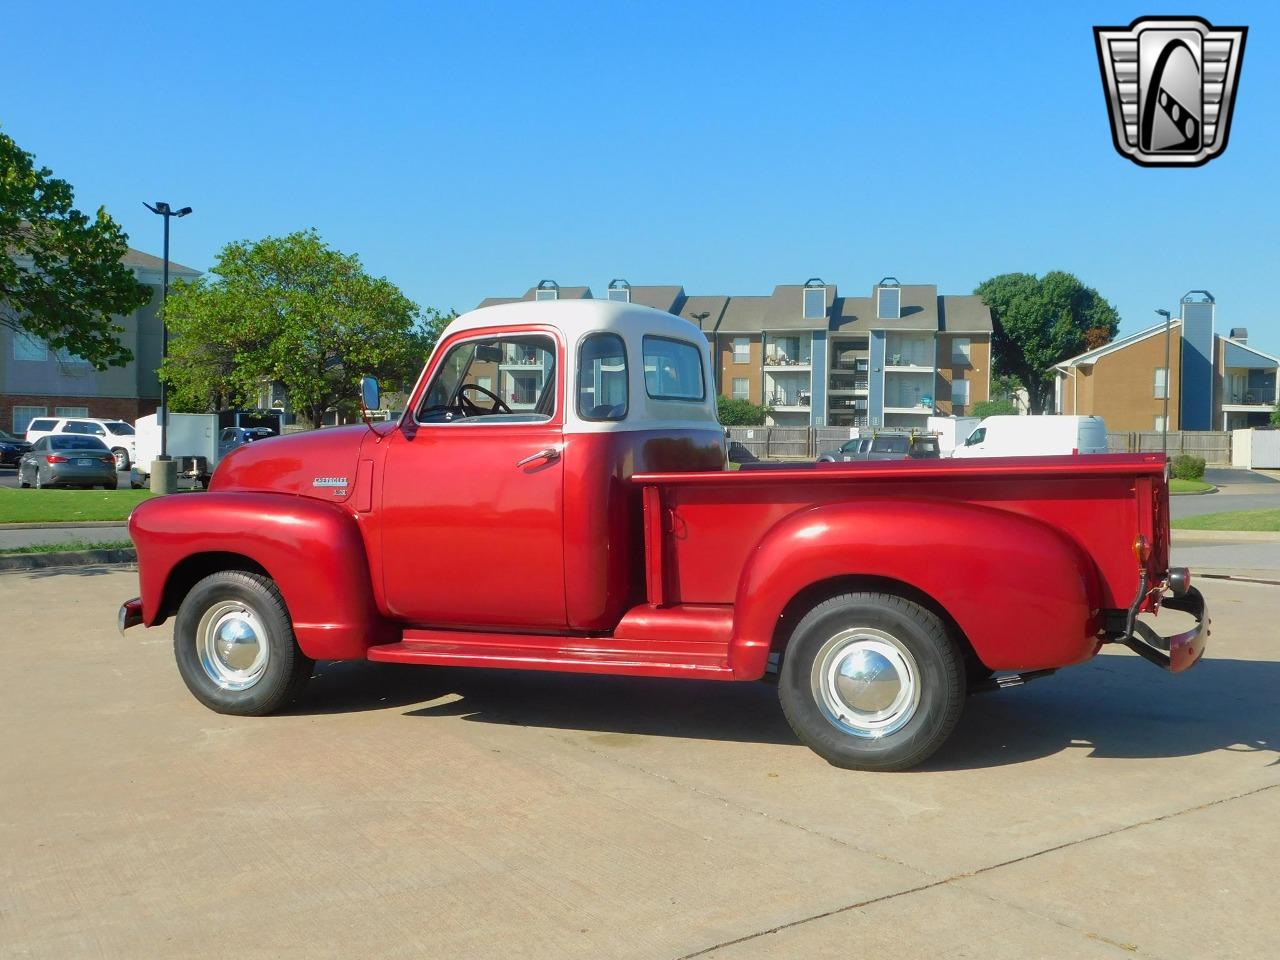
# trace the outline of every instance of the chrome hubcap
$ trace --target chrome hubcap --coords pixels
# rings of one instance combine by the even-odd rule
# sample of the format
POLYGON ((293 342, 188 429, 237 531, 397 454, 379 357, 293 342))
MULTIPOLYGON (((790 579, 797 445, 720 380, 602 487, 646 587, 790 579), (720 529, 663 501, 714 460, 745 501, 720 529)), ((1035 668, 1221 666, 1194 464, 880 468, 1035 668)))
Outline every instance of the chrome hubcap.
POLYGON ((220 687, 230 690, 245 690, 257 683, 264 673, 269 656, 265 630, 257 614, 246 605, 238 601, 220 601, 206 610, 197 628, 197 651, 202 667, 209 678, 220 687))
POLYGON ((858 627, 840 632, 825 643, 815 659, 811 677, 814 697, 825 717, 841 731, 865 738, 883 737, 898 731, 909 722, 918 707, 920 696, 919 672, 912 653, 896 638, 878 629, 858 627))

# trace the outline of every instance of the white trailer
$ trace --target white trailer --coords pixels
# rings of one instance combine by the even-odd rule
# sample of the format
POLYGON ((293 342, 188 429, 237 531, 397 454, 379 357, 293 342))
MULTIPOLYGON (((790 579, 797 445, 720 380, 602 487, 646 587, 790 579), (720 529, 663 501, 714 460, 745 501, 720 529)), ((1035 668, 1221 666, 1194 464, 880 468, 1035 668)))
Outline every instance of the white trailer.
POLYGON ((979 425, 980 417, 938 417, 932 416, 927 419, 927 431, 938 436, 940 456, 951 457, 956 447, 962 445, 969 435, 979 425))
MULTIPOLYGON (((278 435, 282 429, 282 421, 278 412, 265 413, 253 411, 226 411, 214 414, 169 413, 167 454, 178 463, 178 475, 206 485, 220 459, 220 434, 225 428, 243 426, 271 428, 278 435)), ((151 464, 160 454, 160 429, 158 413, 138 418, 135 424, 136 458, 132 479, 134 487, 148 484, 151 464)))

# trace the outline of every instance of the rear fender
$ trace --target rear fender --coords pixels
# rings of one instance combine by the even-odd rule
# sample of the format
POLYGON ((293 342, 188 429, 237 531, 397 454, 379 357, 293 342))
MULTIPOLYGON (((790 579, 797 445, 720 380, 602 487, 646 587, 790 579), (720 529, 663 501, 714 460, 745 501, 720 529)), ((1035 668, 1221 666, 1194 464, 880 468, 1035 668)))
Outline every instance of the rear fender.
POLYGON ((376 610, 365 546, 354 517, 337 505, 273 493, 228 493, 170 495, 141 503, 130 516, 129 530, 138 552, 143 621, 149 627, 164 620, 167 590, 178 566, 209 554, 232 554, 248 558, 276 582, 288 608, 301 650, 314 659, 362 659, 369 644, 393 640, 391 625, 376 610))
POLYGON ((736 677, 750 679, 763 675, 780 615, 791 600, 806 589, 824 581, 856 576, 899 581, 932 598, 956 623, 986 667, 999 670, 1028 670, 1063 666, 1087 659, 1097 650, 1097 574, 1091 561, 1073 541, 1036 519, 989 507, 929 499, 821 505, 789 516, 766 532, 742 574, 737 591, 730 663, 736 677))

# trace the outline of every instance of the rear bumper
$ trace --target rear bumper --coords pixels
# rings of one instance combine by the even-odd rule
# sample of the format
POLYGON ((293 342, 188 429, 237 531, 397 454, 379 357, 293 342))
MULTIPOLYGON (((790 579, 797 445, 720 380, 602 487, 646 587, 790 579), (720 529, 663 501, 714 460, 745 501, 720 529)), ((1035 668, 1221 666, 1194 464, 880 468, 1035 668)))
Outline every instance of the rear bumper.
POLYGON ((1184 594, 1164 598, 1161 604, 1163 608, 1189 613, 1196 619, 1195 626, 1181 633, 1166 637, 1158 633, 1148 624, 1135 620, 1129 633, 1119 640, 1149 662, 1175 673, 1184 671, 1195 665, 1203 655, 1210 632, 1210 620, 1204 598, 1195 587, 1188 587, 1184 594))
POLYGON ((122 634, 129 628, 141 624, 143 620, 142 602, 140 598, 134 598, 125 602, 121 607, 118 613, 118 629, 122 634))

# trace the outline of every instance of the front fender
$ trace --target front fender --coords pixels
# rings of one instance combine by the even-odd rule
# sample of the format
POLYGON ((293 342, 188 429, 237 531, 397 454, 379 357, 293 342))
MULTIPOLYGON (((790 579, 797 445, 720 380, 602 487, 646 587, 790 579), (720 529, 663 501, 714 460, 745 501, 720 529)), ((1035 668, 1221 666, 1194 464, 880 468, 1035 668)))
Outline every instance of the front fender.
POLYGON ((202 554, 238 554, 256 562, 276 582, 290 613, 300 648, 313 659, 363 658, 368 644, 391 640, 389 626, 376 609, 364 542, 354 516, 339 506, 289 495, 262 493, 209 493, 166 496, 143 502, 131 514, 128 531, 137 547, 144 624, 151 626, 162 619, 164 595, 176 568, 202 554))
POLYGON ((789 602, 804 589, 835 578, 854 576, 881 578, 902 582, 932 598, 953 618, 985 665, 996 670, 1027 670, 1064 666, 1090 658, 1096 649, 1098 580, 1092 561, 1072 540, 1036 519, 990 507, 928 498, 822 505, 787 516, 767 532, 749 559, 738 584, 730 660, 735 676, 749 679, 763 675, 778 620, 789 602))

